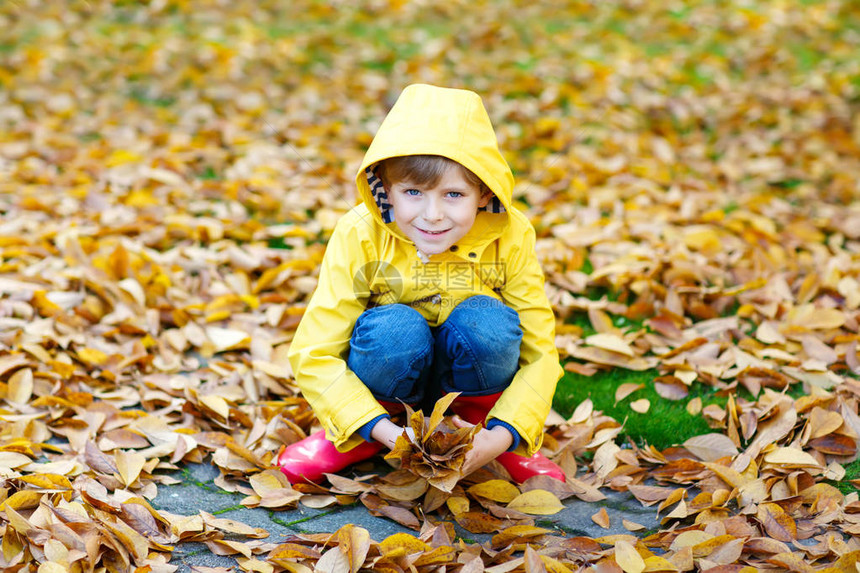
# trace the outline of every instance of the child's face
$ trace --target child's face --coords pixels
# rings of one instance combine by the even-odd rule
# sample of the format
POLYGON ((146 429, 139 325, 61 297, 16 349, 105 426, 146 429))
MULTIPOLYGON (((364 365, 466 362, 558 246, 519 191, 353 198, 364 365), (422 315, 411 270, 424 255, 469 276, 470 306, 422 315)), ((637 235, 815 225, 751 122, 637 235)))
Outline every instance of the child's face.
POLYGON ((395 221, 399 229, 426 255, 438 254, 447 250, 466 235, 474 223, 479 208, 486 206, 490 198, 489 190, 482 193, 481 189, 465 179, 460 169, 455 166, 448 169, 434 186, 413 184, 407 180, 392 182, 387 189, 389 200, 393 208, 395 221))

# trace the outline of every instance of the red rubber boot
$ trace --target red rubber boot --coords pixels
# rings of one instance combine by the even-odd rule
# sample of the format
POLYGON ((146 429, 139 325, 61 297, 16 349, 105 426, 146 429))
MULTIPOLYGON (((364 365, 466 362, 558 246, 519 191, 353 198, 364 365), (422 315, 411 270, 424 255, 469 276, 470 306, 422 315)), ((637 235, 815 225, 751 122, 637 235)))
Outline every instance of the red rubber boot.
MULTIPOLYGON (((350 465, 369 459, 383 449, 383 445, 375 441, 362 443, 347 452, 339 452, 332 442, 326 439, 324 430, 320 430, 299 441, 284 448, 280 451, 276 459, 276 465, 292 484, 308 481, 318 483, 322 481, 325 473, 335 473, 350 465)), ((389 413, 393 414, 403 411, 403 405, 398 403, 379 402, 389 413)))
POLYGON ((350 465, 367 459, 373 456, 381 450, 383 446, 377 442, 365 442, 346 452, 339 452, 332 442, 326 439, 324 430, 320 430, 304 439, 282 449, 277 458, 276 465, 292 484, 308 481, 316 483, 322 481, 325 473, 335 473, 350 465))
MULTIPOLYGON (((565 483, 566 477, 560 467, 539 452, 529 457, 519 455, 512 452, 505 452, 499 455, 496 459, 508 472, 517 483, 521 483, 536 475, 547 475, 565 483)), ((458 396, 450 407, 452 411, 466 421, 473 424, 484 424, 487 415, 495 404, 501 393, 481 396, 458 396)))

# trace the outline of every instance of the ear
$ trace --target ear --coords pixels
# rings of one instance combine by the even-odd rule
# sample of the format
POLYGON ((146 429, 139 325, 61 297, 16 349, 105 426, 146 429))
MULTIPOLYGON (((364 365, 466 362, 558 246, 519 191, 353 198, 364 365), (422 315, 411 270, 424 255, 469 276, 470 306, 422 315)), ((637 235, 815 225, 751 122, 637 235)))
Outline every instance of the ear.
POLYGON ((487 206, 489 202, 493 195, 491 191, 485 188, 482 192, 479 200, 478 207, 483 208, 487 206))

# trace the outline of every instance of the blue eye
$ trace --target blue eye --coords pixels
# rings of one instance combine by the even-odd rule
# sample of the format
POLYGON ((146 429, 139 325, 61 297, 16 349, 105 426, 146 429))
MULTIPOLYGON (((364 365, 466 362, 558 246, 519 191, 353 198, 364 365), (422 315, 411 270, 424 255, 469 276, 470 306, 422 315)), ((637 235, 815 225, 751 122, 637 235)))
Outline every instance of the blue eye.
POLYGON ((419 195, 420 191, 416 189, 412 188, 403 191, 406 195, 415 196, 419 195))
POLYGON ((448 196, 452 198, 458 198, 463 196, 463 193, 454 191, 448 193, 448 196))

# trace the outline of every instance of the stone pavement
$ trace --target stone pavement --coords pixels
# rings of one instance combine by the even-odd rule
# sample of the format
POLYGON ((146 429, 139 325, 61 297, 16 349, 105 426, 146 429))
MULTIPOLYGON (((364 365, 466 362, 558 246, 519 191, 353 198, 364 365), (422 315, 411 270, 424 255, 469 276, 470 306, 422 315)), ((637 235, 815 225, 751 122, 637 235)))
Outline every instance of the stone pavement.
MULTIPOLYGON (((331 533, 349 522, 368 530, 372 539, 378 542, 397 532, 417 533, 385 518, 372 516, 361 503, 318 510, 299 505, 295 510, 275 511, 263 508, 247 509, 240 504, 244 494, 232 494, 221 489, 212 481, 220 474, 217 468, 208 464, 190 464, 172 475, 183 483, 168 486, 160 485, 153 504, 157 509, 180 515, 196 515, 200 510, 267 530, 270 535, 263 541, 279 543, 287 536, 299 533, 331 533)), ((622 519, 630 520, 651 529, 658 527, 655 508, 644 507, 627 492, 619 493, 604 488, 607 499, 600 502, 589 503, 573 498, 564 501, 565 509, 552 516, 536 516, 536 525, 557 531, 559 535, 596 537, 619 533, 630 533, 622 526, 622 519), (593 522, 591 517, 604 506, 610 518, 611 527, 605 530, 593 522)), ((232 557, 214 555, 203 543, 184 543, 176 546, 171 563, 179 567, 178 572, 189 572, 193 566, 221 567, 237 567, 232 557)), ((458 535, 470 542, 485 542, 492 536, 467 532, 455 524, 458 535)))

